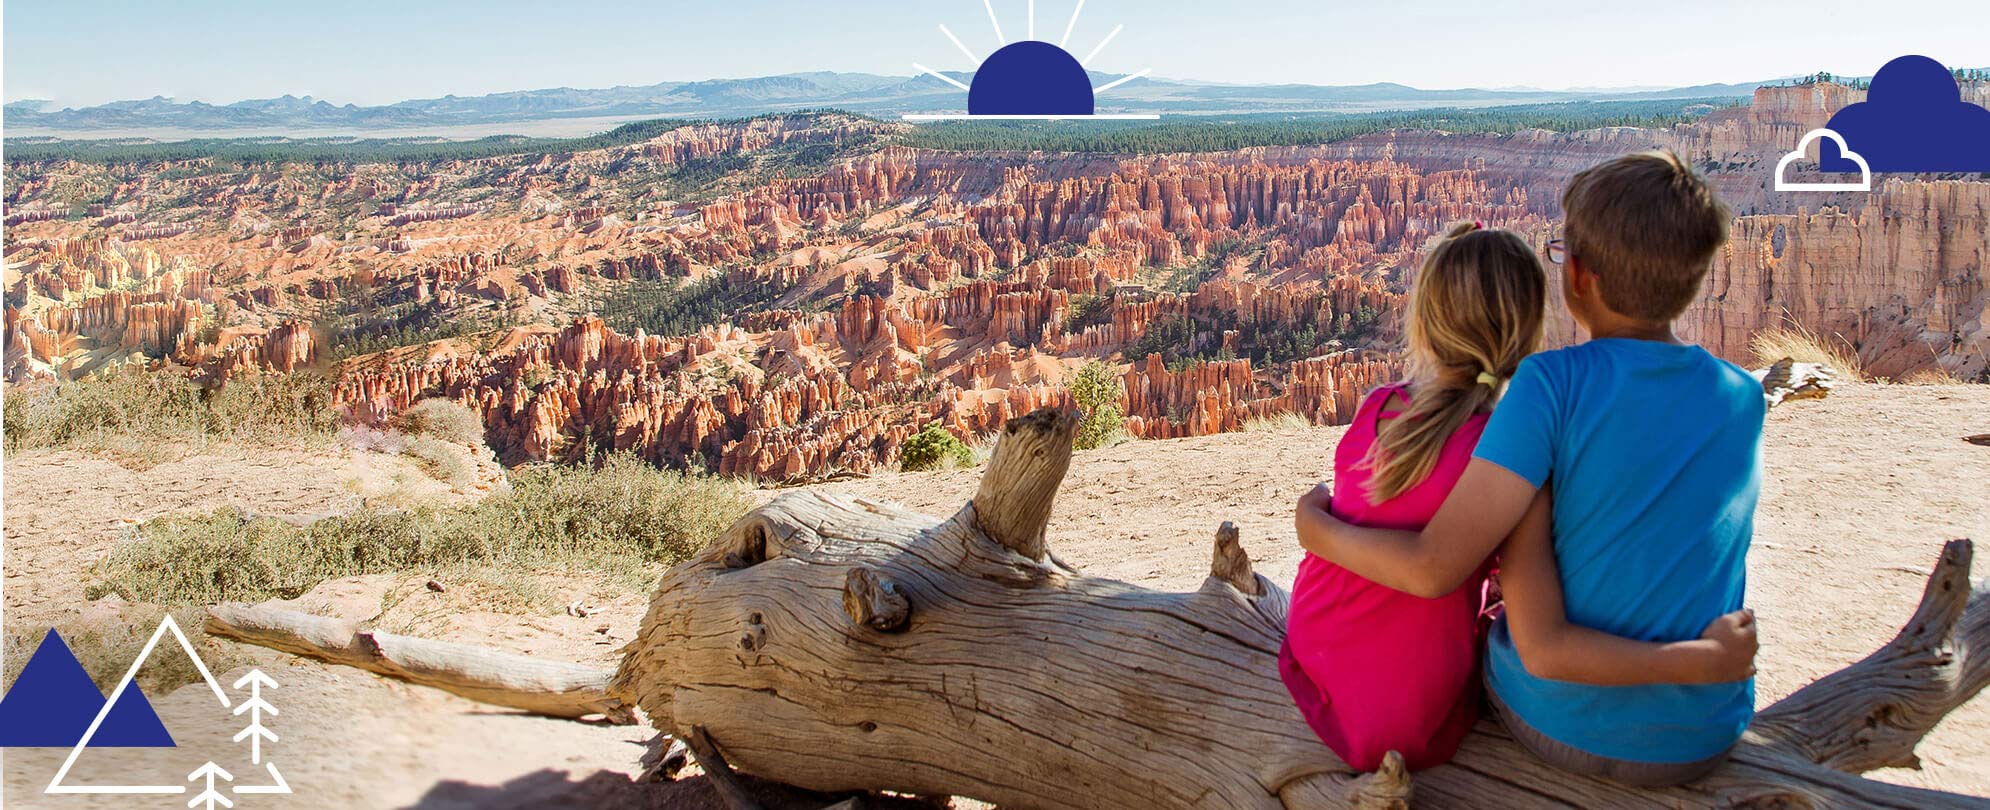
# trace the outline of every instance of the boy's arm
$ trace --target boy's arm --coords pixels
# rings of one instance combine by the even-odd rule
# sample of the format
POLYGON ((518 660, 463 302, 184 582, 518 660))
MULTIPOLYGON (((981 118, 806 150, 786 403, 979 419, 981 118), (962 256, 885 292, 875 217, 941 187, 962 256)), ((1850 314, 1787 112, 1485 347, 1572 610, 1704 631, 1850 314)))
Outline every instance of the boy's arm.
POLYGON ((1743 610, 1721 616, 1697 640, 1668 643, 1635 641, 1567 622, 1562 592, 1552 546, 1550 497, 1544 488, 1533 502, 1501 550, 1500 577, 1509 631, 1526 672, 1538 678, 1603 686, 1716 683, 1743 680, 1753 675, 1756 637, 1752 613, 1743 610))
POLYGON ((1321 486, 1301 499, 1294 519, 1301 545, 1307 550, 1377 584, 1424 598, 1438 598, 1456 589, 1491 555, 1526 513, 1537 488, 1525 478, 1494 463, 1474 457, 1435 516, 1420 533, 1353 526, 1332 516, 1327 508, 1331 493, 1321 486))

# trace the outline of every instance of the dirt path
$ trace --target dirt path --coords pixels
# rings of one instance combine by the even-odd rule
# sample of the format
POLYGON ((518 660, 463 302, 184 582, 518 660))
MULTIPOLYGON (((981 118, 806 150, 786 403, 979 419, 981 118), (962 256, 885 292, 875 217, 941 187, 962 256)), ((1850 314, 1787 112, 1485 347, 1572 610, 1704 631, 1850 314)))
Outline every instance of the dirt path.
MULTIPOLYGON (((1990 449, 1960 442, 1960 436, 1990 431, 1990 388, 1844 386, 1828 400, 1794 403, 1771 413, 1766 441, 1769 466, 1750 571, 1751 602, 1765 623, 1760 699, 1765 704, 1883 644, 1908 617, 1941 541, 1959 536, 1990 542, 1990 449)), ((665 794, 630 783, 650 732, 521 717, 357 672, 278 658, 297 749, 284 775, 323 804, 354 807, 683 806, 700 803, 698 792, 665 794)), ((1289 584, 1300 556, 1290 524, 1290 505, 1313 482, 1329 478, 1336 428, 1129 443, 1076 457, 1049 531, 1059 557, 1090 572, 1159 588, 1194 589, 1207 569, 1211 534, 1221 520, 1235 520, 1262 573, 1289 584)), ((264 514, 313 515, 354 506, 349 459, 300 452, 209 455, 136 473, 97 459, 60 453, 6 462, 6 621, 31 625, 61 621, 81 610, 86 566, 113 542, 125 520, 232 504, 264 514)), ((559 604, 578 599, 592 608, 585 617, 541 610, 522 615, 486 605, 471 585, 433 594, 418 578, 366 577, 327 583, 298 601, 304 610, 359 617, 444 638, 608 666, 641 617, 644 595, 573 577, 542 577, 540 585, 559 604)), ((1955 711, 1921 746, 1924 771, 1881 771, 1881 779, 1990 796, 1990 696, 1955 711)), ((825 488, 899 502, 936 515, 950 514, 975 491, 978 470, 887 475, 825 488)), ((64 752, 11 752, 3 763, 6 807, 116 806, 39 795, 39 788, 64 752)), ((171 726, 200 730, 229 721, 203 716, 201 686, 156 699, 171 726)), ((1990 543, 1986 544, 1978 575, 1990 574, 1990 543)))
POLYGON ((85 572, 129 526, 147 519, 180 511, 209 511, 229 506, 260 514, 297 517, 344 511, 357 507, 361 497, 344 486, 345 460, 321 451, 271 449, 253 453, 223 451, 184 458, 138 472, 104 458, 69 452, 46 452, 8 458, 5 463, 5 608, 8 621, 31 626, 68 620, 84 602, 85 572))

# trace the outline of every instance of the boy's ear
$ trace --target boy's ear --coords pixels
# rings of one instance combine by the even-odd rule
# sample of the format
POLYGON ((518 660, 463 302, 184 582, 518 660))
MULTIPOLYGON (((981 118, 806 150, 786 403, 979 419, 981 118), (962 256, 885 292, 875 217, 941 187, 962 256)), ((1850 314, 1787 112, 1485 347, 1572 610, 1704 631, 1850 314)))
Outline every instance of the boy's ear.
POLYGON ((1596 297, 1599 278, 1587 268, 1579 258, 1570 255, 1565 266, 1568 271, 1565 275, 1569 293, 1574 297, 1580 299, 1591 299, 1596 297))

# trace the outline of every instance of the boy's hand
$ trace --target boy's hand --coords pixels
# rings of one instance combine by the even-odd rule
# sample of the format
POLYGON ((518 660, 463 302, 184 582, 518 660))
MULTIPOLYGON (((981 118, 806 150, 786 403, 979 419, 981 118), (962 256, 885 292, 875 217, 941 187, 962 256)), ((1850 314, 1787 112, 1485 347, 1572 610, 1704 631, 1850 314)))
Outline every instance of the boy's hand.
POLYGON ((1705 628, 1699 638, 1707 645, 1707 653, 1703 663, 1698 669, 1704 683, 1723 683, 1745 680, 1755 675, 1754 660, 1758 650, 1757 625, 1752 611, 1744 609, 1720 616, 1705 628))

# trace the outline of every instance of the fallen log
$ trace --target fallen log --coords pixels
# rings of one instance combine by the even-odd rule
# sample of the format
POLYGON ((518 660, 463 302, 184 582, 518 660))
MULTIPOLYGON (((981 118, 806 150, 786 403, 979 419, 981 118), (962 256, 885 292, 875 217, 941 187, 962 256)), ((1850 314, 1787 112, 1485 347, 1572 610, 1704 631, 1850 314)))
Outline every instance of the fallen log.
POLYGON ((472 700, 548 716, 574 718, 600 715, 619 725, 636 722, 627 704, 605 692, 612 671, 504 653, 475 646, 403 636, 365 628, 358 623, 306 614, 273 606, 232 603, 211 606, 203 627, 210 634, 361 669, 444 690, 472 700))
POLYGON ((1555 771, 1517 746, 1496 723, 1482 722, 1451 764, 1407 777, 1396 760, 1375 774, 1352 774, 1307 728, 1278 679, 1275 657, 1284 632, 1285 594, 1251 569, 1232 528, 1218 531, 1210 578, 1194 593, 1165 593, 1082 575, 1051 555, 1044 533, 1052 501, 1069 461, 1074 419, 1046 409, 1007 423, 974 499, 950 519, 938 520, 878 502, 807 491, 784 494, 740 520, 719 542, 665 574, 609 692, 640 707, 660 731, 681 737, 695 733, 741 773, 823 792, 887 790, 922 795, 962 795, 1016 808, 1181 807, 1266 808, 1405 807, 1413 791, 1418 807, 1598 807, 1981 808, 1981 799, 1875 782, 1855 775, 1874 766, 1910 762, 1914 746, 1935 722, 1990 682, 1990 594, 1970 594, 1968 540, 1945 548, 1915 618, 1885 650, 1764 710, 1729 762, 1695 785, 1643 790, 1555 771))

